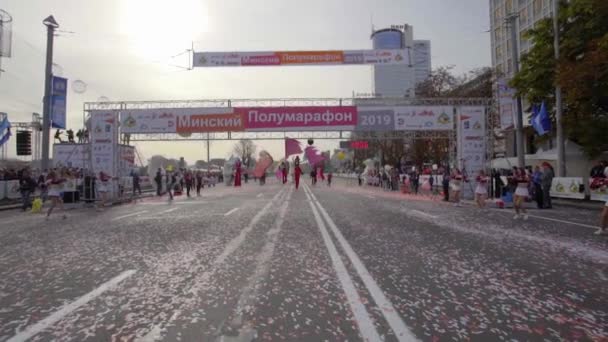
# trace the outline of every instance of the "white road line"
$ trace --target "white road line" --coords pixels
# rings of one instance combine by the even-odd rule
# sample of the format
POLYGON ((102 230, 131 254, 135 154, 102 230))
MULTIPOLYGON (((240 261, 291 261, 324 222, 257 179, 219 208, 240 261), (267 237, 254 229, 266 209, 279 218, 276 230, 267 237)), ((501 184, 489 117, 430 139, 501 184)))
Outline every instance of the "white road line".
POLYGON ((556 219, 549 218, 541 216, 533 215, 528 214, 529 218, 530 217, 541 219, 558 222, 570 224, 592 229, 598 229, 598 226, 594 226, 585 224, 568 221, 556 219))
POLYGON ((27 328, 8 340, 7 342, 22 342, 26 341, 49 327, 87 303, 99 296, 122 281, 131 276, 137 271, 135 270, 127 270, 90 292, 79 298, 75 301, 66 305, 46 318, 27 328))
POLYGON ((142 210, 144 211, 141 211, 129 214, 116 217, 111 220, 112 221, 114 221, 129 217, 138 215, 149 212, 146 210, 142 210))
POLYGON ((322 237, 327 249, 335 271, 344 291, 363 340, 368 341, 382 341, 372 321, 370 316, 365 307, 343 262, 338 253, 337 249, 332 240, 323 221, 320 216, 309 194, 308 186, 304 186, 306 195, 309 200, 310 207, 313 212, 314 217, 321 232, 322 237))
POLYGON ((312 193, 309 194, 328 224, 332 232, 336 238, 372 297, 399 341, 416 341, 418 340, 405 324, 397 312, 388 298, 384 294, 377 283, 372 277, 350 245, 346 240, 334 222, 323 207, 312 193))
POLYGON ((263 196, 263 193, 261 193, 257 195, 256 198, 259 198, 263 196))
POLYGON ((424 216, 429 218, 436 219, 439 217, 437 216, 426 213, 422 211, 417 210, 413 209, 415 210, 411 210, 410 212, 415 214, 424 216))
MULTIPOLYGON (((575 225, 587 228, 594 229, 594 230, 598 229, 598 226, 594 226, 570 221, 563 220, 550 218, 542 216, 528 214, 529 218, 530 217, 551 221, 569 224, 571 225, 575 225)), ((505 211, 504 209, 494 209, 494 211, 502 212, 506 214, 511 214, 512 212, 505 211)))
POLYGON ((371 199, 376 199, 376 197, 371 195, 366 194, 365 196, 371 199))
POLYGON ((223 214, 225 217, 228 216, 233 213, 237 211, 240 208, 234 208, 229 211, 223 214))
POLYGON ((172 208, 162 211, 161 214, 169 213, 179 209, 180 208, 175 207, 177 208, 172 208))
MULTIPOLYGON (((227 243, 220 255, 215 258, 209 268, 199 276, 195 278, 194 284, 192 286, 187 292, 192 295, 197 295, 200 290, 216 270, 216 268, 220 265, 244 242, 247 235, 255 226, 271 207, 274 203, 284 192, 285 188, 280 191, 253 217, 248 226, 241 230, 240 234, 227 243)), ((163 336, 158 335, 158 331, 164 331, 166 325, 172 324, 179 316, 182 310, 175 312, 169 321, 164 321, 151 327, 149 332, 141 338, 134 339, 137 342, 146 342, 162 340, 163 336)))

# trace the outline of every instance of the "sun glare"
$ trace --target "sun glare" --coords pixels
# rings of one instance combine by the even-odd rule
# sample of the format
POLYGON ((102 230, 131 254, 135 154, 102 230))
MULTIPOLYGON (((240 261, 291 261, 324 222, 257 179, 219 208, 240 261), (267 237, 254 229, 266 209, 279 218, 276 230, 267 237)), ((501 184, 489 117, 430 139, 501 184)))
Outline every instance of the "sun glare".
POLYGON ((121 21, 122 31, 132 39, 133 52, 148 60, 156 60, 169 57, 189 48, 192 41, 197 40, 198 35, 206 31, 208 24, 208 17, 201 0, 127 0, 121 1, 123 5, 121 21))

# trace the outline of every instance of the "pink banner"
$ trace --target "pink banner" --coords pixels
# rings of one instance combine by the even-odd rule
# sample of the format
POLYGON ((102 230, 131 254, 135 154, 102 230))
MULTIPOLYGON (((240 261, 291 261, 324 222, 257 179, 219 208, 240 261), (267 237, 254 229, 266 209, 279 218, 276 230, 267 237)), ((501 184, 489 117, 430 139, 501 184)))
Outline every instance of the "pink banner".
POLYGON ((271 130, 275 129, 280 130, 295 128, 307 130, 316 130, 323 128, 322 130, 343 128, 344 129, 353 129, 357 124, 357 108, 354 106, 310 106, 305 107, 257 107, 235 108, 235 112, 241 114, 245 120, 245 126, 247 130, 271 130))

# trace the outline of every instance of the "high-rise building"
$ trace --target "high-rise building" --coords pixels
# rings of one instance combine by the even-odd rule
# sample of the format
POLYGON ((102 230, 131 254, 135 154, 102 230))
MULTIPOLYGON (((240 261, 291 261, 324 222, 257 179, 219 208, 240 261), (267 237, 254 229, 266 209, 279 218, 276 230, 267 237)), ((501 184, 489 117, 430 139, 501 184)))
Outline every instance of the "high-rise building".
POLYGON ((531 28, 541 19, 548 17, 552 15, 552 0, 490 0, 490 9, 492 60, 492 65, 498 74, 511 77, 513 72, 511 32, 506 22, 506 18, 512 14, 517 14, 518 16, 516 31, 517 33, 517 45, 519 48, 520 55, 526 52, 531 48, 531 44, 523 36, 526 30, 531 28))
POLYGON ((374 49, 405 49, 409 51, 409 57, 412 62, 408 65, 375 65, 373 68, 373 85, 375 96, 392 97, 414 97, 416 84, 425 80, 429 76, 431 71, 430 50, 430 41, 413 40, 413 27, 407 24, 374 31, 371 37, 374 49))

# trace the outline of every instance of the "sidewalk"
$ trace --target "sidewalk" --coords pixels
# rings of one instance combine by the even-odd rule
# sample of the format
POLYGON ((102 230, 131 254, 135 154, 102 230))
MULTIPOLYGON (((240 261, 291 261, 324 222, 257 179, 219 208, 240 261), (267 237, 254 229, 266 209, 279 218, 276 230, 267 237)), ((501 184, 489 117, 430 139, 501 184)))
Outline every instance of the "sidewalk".
MULTIPOLYGON (((133 197, 125 197, 121 199, 117 199, 110 203, 108 202, 112 206, 130 202, 134 199, 140 199, 152 197, 156 195, 156 191, 144 191, 141 196, 133 197)), ((14 203, 9 203, 0 205, 0 211, 4 211, 17 209, 21 209, 22 204, 19 199, 14 203)), ((66 209, 71 209, 84 208, 92 204, 81 201, 77 203, 65 203, 66 209)), ((43 210, 48 206, 49 200, 43 206, 43 210)), ((26 211, 29 212, 29 209, 26 211)))
MULTIPOLYGON (((595 211, 599 211, 604 207, 604 202, 578 200, 574 200, 559 198, 552 198, 553 210, 560 207, 574 208, 595 211)), ((340 185, 346 188, 357 188, 364 189, 370 192, 378 192, 391 194, 395 194, 402 197, 403 199, 414 200, 422 200, 427 197, 423 194, 419 195, 412 195, 410 194, 406 195, 399 192, 392 191, 390 192, 385 191, 380 187, 365 185, 359 187, 356 179, 337 177, 335 178, 340 180, 340 185)), ((526 209, 536 209, 537 207, 535 202, 525 202, 526 209)), ((474 200, 462 200, 462 203, 469 205, 475 205, 474 200)), ((504 208, 512 208, 514 204, 510 203, 506 203, 504 208)), ((489 199, 487 205, 493 205, 495 199, 489 199)))

